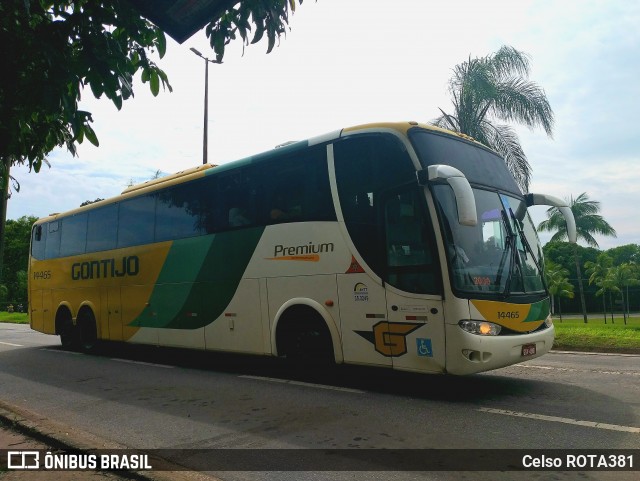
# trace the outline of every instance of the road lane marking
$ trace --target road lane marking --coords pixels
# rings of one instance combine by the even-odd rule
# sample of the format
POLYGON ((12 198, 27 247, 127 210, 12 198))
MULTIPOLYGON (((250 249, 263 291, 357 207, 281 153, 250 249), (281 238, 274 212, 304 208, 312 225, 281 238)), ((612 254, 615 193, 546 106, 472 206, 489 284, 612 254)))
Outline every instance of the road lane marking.
POLYGON ((62 349, 42 348, 40 350, 51 352, 68 354, 75 355, 82 355, 84 354, 80 352, 70 351, 62 349))
POLYGON ((116 358, 111 358, 112 361, 122 362, 125 363, 143 365, 156 367, 163 368, 173 369, 175 366, 153 363, 140 361, 136 361, 124 359, 116 358))
POLYGON ((530 413, 519 412, 492 408, 481 407, 476 410, 481 412, 511 416, 516 417, 555 422, 593 428, 615 431, 617 431, 640 434, 640 428, 638 427, 626 426, 588 421, 552 416, 530 413))
POLYGON ((631 354, 612 352, 594 352, 572 351, 555 351, 553 350, 548 353, 551 354, 572 355, 581 356, 579 355, 589 356, 608 356, 629 357, 639 357, 639 354, 631 354))
POLYGON ((23 345, 11 343, 5 342, 0 342, 0 344, 16 347, 24 347, 23 345))
POLYGON ((330 390, 352 393, 360 394, 364 394, 366 392, 361 390, 349 388, 319 384, 284 379, 247 375, 241 375, 238 377, 242 378, 277 383, 286 384, 330 390))
POLYGON ((640 371, 607 371, 599 369, 582 369, 570 368, 547 366, 527 364, 520 364, 512 366, 514 367, 536 369, 549 370, 553 370, 567 372, 590 372, 602 374, 625 375, 640 376, 640 371))

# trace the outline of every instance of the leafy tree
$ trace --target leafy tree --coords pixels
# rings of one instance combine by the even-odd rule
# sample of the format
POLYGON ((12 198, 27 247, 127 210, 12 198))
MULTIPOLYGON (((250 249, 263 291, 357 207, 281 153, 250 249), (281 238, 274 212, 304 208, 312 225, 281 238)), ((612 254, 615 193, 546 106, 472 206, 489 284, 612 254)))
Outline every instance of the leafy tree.
POLYGON ((626 263, 640 264, 640 245, 636 244, 629 244, 620 246, 609 249, 606 251, 609 256, 612 257, 614 265, 620 265, 626 263))
POLYGON ((45 156, 57 146, 65 146, 74 155, 76 151, 76 143, 82 143, 85 138, 97 146, 98 139, 90 124, 92 120, 91 113, 77 108, 84 87, 89 87, 96 98, 106 95, 120 110, 124 101, 132 96, 132 78, 140 71, 143 82, 148 82, 154 95, 158 95, 160 84, 170 89, 167 76, 149 57, 150 52, 157 51, 160 57, 164 56, 166 45, 164 33, 150 22, 138 15, 128 3, 116 0, 97 1, 81 0, 36 1, 10 0, 0 5, 0 38, 4 47, 1 56, 5 71, 0 82, 0 105, 3 122, 0 128, 0 159, 10 159, 12 164, 25 163, 37 173, 45 156))
POLYGON ((514 129, 508 125, 495 123, 495 120, 520 123, 530 128, 541 126, 551 137, 554 120, 553 112, 543 89, 535 83, 527 79, 530 71, 529 59, 527 55, 509 46, 503 46, 496 52, 481 58, 470 58, 454 68, 452 77, 449 81, 449 89, 453 104, 453 113, 449 114, 440 109, 442 115, 433 121, 435 125, 468 135, 498 152, 503 158, 523 191, 528 191, 531 169, 514 129))
MULTIPOLYGON (((88 87, 96 98, 107 96, 119 110, 124 101, 133 96, 132 80, 138 74, 156 96, 162 87, 171 90, 167 75, 151 59, 150 53, 156 52, 162 59, 166 50, 166 38, 162 30, 141 16, 128 2, 120 0, 7 0, 0 3, 0 61, 4 68, 0 80, 0 159, 9 162, 8 166, 24 163, 37 172, 41 167, 46 155, 56 147, 64 146, 75 155, 77 144, 86 140, 98 146, 98 137, 91 127, 92 113, 78 109, 78 102, 84 89, 88 87)), ((238 36, 247 44, 258 42, 266 33, 269 53, 277 40, 286 30, 290 11, 295 10, 297 0, 238 0, 210 22, 205 31, 219 61, 223 58, 226 45, 238 36), (252 22, 256 28, 252 37, 252 22)), ((3 179, 8 174, 6 166, 0 170, 3 179)))
MULTIPOLYGON (((576 199, 572 197, 567 201, 575 219, 577 235, 577 239, 585 241, 588 245, 597 248, 598 244, 593 235, 597 234, 616 237, 616 231, 599 213, 600 209, 600 203, 589 199, 587 193, 582 193, 576 199)), ((537 230, 555 232, 550 241, 557 241, 567 239, 567 227, 564 217, 557 207, 552 207, 547 210, 547 219, 539 224, 537 230)), ((584 322, 588 323, 578 248, 576 243, 574 247, 574 258, 584 322)))
MULTIPOLYGON (((164 32, 139 14, 126 0, 3 0, 0 4, 0 64, 4 68, 0 80, 0 223, 0 259, 4 259, 3 252, 4 226, 11 166, 24 163, 37 173, 53 148, 65 146, 75 156, 77 145, 86 139, 97 147, 99 138, 91 126, 92 113, 79 109, 78 103, 87 86, 96 98, 107 97, 120 110, 124 101, 133 96, 133 78, 139 74, 143 83, 147 83, 155 97, 161 88, 172 90, 167 76, 150 57, 153 52, 162 58, 167 47, 164 32)), ((288 24, 289 12, 295 10, 297 0, 237 0, 210 22, 205 29, 218 60, 222 59, 227 44, 239 35, 245 44, 258 42, 266 33, 269 53, 288 24), (253 22, 255 33, 250 37, 253 22)))
POLYGON ((561 266, 549 260, 545 261, 545 262, 545 278, 551 298, 552 314, 554 307, 554 297, 558 296, 558 304, 560 319, 562 322, 562 312, 560 299, 563 297, 574 298, 574 287, 569 281, 568 277, 569 271, 561 266))
POLYGON ((8 298, 8 291, 9 293, 7 286, 4 284, 0 284, 0 303, 6 308, 5 304, 8 298))
MULTIPOLYGON (((266 34, 268 41, 267 53, 270 53, 281 35, 286 33, 286 27, 289 21, 289 11, 295 12, 296 6, 296 0, 236 0, 235 5, 229 8, 217 18, 212 20, 205 30, 216 56, 216 61, 222 61, 225 51, 225 46, 237 38, 235 34, 239 34, 245 46, 259 42, 266 34), (251 28, 250 18, 255 26, 255 33, 251 28)), ((298 0, 301 5, 304 0, 298 0)))
POLYGON ((26 303, 27 297, 26 288, 24 288, 19 272, 26 272, 28 268, 28 262, 31 228, 37 218, 32 216, 24 216, 16 220, 7 220, 6 225, 6 245, 4 254, 3 271, 3 282, 7 288, 7 301, 15 303, 21 302, 26 303))
POLYGON ((105 199, 100 198, 96 198, 96 199, 92 201, 90 200, 85 201, 80 204, 80 208, 81 207, 95 203, 99 202, 105 199))

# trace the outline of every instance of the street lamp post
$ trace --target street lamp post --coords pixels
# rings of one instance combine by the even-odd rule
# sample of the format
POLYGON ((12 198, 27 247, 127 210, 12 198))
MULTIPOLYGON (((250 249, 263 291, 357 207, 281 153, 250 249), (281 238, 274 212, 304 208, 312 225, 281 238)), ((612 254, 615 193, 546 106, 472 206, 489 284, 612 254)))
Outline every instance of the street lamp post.
POLYGON ((209 63, 218 64, 222 62, 204 57, 199 51, 192 47, 190 50, 205 61, 205 79, 204 102, 204 115, 203 138, 203 164, 207 164, 208 160, 208 150, 207 152, 208 144, 208 67, 209 63))

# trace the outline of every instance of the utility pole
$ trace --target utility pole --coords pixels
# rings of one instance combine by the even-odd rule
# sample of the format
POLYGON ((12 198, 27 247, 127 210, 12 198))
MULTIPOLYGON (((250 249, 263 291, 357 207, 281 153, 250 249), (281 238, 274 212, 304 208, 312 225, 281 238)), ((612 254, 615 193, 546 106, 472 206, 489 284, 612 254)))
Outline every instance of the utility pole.
POLYGON ((190 50, 205 61, 205 79, 204 102, 204 114, 203 137, 203 164, 207 164, 208 160, 208 67, 209 63, 216 64, 223 63, 220 61, 209 59, 203 56, 199 51, 192 47, 190 50))

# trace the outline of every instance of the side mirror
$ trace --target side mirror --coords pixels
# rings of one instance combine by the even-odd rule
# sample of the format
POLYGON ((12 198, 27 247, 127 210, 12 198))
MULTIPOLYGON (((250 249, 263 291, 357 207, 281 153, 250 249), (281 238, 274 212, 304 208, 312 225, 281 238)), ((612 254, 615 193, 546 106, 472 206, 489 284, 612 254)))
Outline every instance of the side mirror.
POLYGON ((427 181, 434 183, 448 183, 453 190, 457 206, 458 221, 461 225, 470 226, 477 226, 477 215, 475 203, 475 198, 471 187, 468 181, 462 172, 455 168, 447 165, 438 164, 429 166, 427 170, 426 175, 424 170, 418 172, 418 180, 421 185, 425 185, 427 181))
POLYGON ((557 207, 560 212, 563 216, 567 225, 567 231, 569 242, 573 243, 577 243, 577 233, 575 220, 572 212, 566 201, 550 195, 542 194, 527 194, 525 197, 527 206, 540 205, 545 205, 555 207, 557 207))

